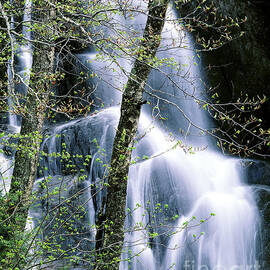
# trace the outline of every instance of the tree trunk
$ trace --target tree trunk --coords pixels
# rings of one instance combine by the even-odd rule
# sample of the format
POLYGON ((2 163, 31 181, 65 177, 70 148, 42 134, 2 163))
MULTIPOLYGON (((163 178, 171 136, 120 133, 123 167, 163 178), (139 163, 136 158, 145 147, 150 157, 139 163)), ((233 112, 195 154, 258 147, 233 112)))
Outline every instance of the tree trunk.
POLYGON ((100 215, 99 220, 96 241, 97 256, 96 261, 96 269, 118 269, 119 265, 124 237, 124 232, 125 210, 127 190, 127 181, 132 149, 134 143, 134 139, 137 132, 141 106, 143 104, 142 97, 147 79, 151 69, 150 63, 155 55, 160 43, 162 30, 164 25, 167 7, 170 0, 150 0, 148 6, 149 12, 142 42, 140 46, 140 57, 137 58, 132 69, 127 85, 123 93, 122 99, 120 120, 117 129, 112 152, 110 173, 108 178, 107 199, 105 205, 105 216, 100 215), (103 229, 105 224, 106 230, 103 229))
MULTIPOLYGON (((6 217, 0 217, 0 246, 0 258, 9 269, 24 265, 23 260, 28 259, 23 256, 22 247, 18 240, 23 239, 29 208, 32 202, 31 194, 36 175, 38 165, 40 145, 42 136, 42 129, 46 111, 52 87, 54 60, 55 50, 53 45, 37 43, 33 55, 33 62, 27 97, 24 97, 25 101, 20 104, 15 105, 21 109, 23 117, 19 139, 16 150, 14 169, 11 181, 11 186, 9 192, 5 201, 2 199, 4 209, 6 217), (14 257, 9 256, 14 251, 14 257), (14 248, 12 251, 11 246, 14 248)), ((36 14, 37 18, 41 23, 47 21, 52 14, 52 10, 47 9, 46 14, 36 14)), ((39 29, 36 29, 35 34, 40 35, 44 38, 44 32, 39 33, 39 29)), ((8 269, 4 267, 0 269, 8 269)))
POLYGON ((25 110, 21 128, 20 136, 15 157, 15 162, 9 195, 14 205, 9 209, 12 213, 15 209, 16 215, 21 215, 22 219, 16 222, 20 230, 24 230, 29 207, 31 202, 31 195, 33 184, 35 180, 38 163, 40 146, 42 135, 42 129, 45 117, 45 112, 49 99, 51 84, 43 77, 48 75, 53 72, 54 54, 54 48, 39 48, 34 52, 33 65, 33 75, 31 77, 30 87, 31 91, 28 92, 26 104, 24 106, 24 110, 25 110), (41 83, 36 84, 39 80, 41 83))

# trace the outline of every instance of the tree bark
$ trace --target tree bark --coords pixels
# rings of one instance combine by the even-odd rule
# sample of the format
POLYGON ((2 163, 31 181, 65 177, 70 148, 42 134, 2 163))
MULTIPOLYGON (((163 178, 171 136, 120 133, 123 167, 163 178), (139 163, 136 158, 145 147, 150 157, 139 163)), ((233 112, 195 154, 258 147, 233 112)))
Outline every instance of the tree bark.
POLYGON ((149 0, 148 7, 149 12, 140 48, 141 54, 136 59, 122 97, 121 112, 120 119, 116 133, 112 152, 110 173, 108 178, 107 199, 105 205, 105 217, 100 213, 96 241, 97 258, 96 259, 96 269, 118 269, 119 265, 124 237, 124 228, 128 173, 131 157, 132 149, 137 131, 141 108, 143 103, 142 98, 146 82, 151 69, 151 61, 155 55, 160 44, 162 30, 164 25, 166 13, 169 2, 169 0, 149 0))
MULTIPOLYGON (((51 77, 53 81, 55 47, 39 43, 39 44, 35 44, 35 49, 33 55, 33 62, 27 96, 25 97, 25 101, 15 105, 20 107, 23 117, 19 139, 16 150, 14 169, 11 179, 11 185, 5 202, 6 218, 3 222, 0 217, 0 240, 5 240, 0 245, 0 256, 9 268, 24 264, 24 262, 18 263, 22 260, 27 259, 14 251, 10 251, 10 245, 14 244, 14 250, 20 250, 21 248, 17 241, 23 236, 27 220, 29 208, 32 202, 31 195, 38 165, 40 145, 42 136, 42 129, 45 117, 47 106, 52 88, 51 77), (14 252, 16 260, 7 257, 9 252, 14 252)), ((47 9, 46 14, 36 14, 38 20, 45 23, 51 17, 53 10, 47 9)), ((47 35, 38 30, 34 31, 36 35, 47 35)), ((35 7, 38 11, 38 7, 35 7)))
POLYGON ((47 76, 53 72, 54 54, 54 48, 38 48, 34 54, 33 69, 33 74, 31 78, 30 87, 33 90, 28 92, 27 100, 24 106, 25 110, 21 128, 20 137, 15 157, 15 162, 9 194, 9 197, 13 197, 12 199, 14 206, 10 209, 11 213, 16 207, 16 215, 20 213, 23 217, 19 224, 18 223, 20 230, 24 230, 28 211, 31 201, 31 195, 33 184, 35 180, 38 163, 40 146, 42 135, 42 129, 45 117, 46 108, 49 100, 51 86, 50 81, 43 80, 39 76, 47 76), (40 89, 37 89, 37 81, 39 81, 42 80, 41 84, 39 85, 40 89))

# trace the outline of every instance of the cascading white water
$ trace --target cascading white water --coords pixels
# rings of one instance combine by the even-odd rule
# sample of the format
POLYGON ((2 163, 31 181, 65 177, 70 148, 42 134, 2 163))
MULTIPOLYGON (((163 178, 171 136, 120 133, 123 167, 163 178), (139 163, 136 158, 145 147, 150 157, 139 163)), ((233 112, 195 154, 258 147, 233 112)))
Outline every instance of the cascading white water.
MULTIPOLYGON (((170 9, 170 20, 164 25, 163 40, 157 57, 164 58, 173 57, 181 67, 180 71, 167 67, 151 73, 148 84, 149 98, 154 105, 160 99, 166 99, 176 104, 185 114, 184 116, 173 106, 161 100, 159 104, 165 108, 160 113, 166 115, 168 123, 160 123, 150 117, 152 110, 145 108, 140 119, 140 135, 146 133, 135 145, 136 149, 133 153, 133 159, 138 162, 130 167, 127 202, 127 208, 133 213, 126 218, 126 234, 121 269, 148 270, 182 269, 199 270, 220 270, 255 269, 256 261, 256 228, 259 219, 255 202, 246 185, 241 181, 235 159, 228 159, 210 149, 190 154, 187 147, 180 144, 173 150, 174 143, 161 126, 173 132, 173 136, 182 138, 184 144, 204 146, 210 143, 207 138, 198 136, 198 131, 192 125, 207 127, 208 123, 193 96, 199 97, 202 90, 200 67, 195 61, 197 56, 193 53, 191 39, 180 29, 175 29, 172 23, 176 18, 170 9), (181 46, 169 48, 174 43, 181 44, 181 46), (179 134, 179 128, 184 131, 179 134)), ((103 176, 104 170, 100 162, 108 163, 95 147, 91 142, 95 138, 108 155, 111 151, 114 129, 119 115, 115 109, 109 108, 94 116, 57 127, 48 147, 49 152, 58 152, 56 144, 55 134, 69 132, 71 127, 83 129, 86 124, 92 132, 88 139, 93 159, 89 173, 89 181, 96 184, 103 176)), ((102 102, 107 108, 118 103, 121 96, 117 90, 123 88, 126 78, 117 67, 98 61, 95 52, 78 55, 79 59, 97 73, 101 72, 104 83, 97 79, 92 82, 98 85, 93 94, 93 98, 102 102)), ((48 162, 50 174, 61 174, 60 165, 55 162, 48 162)), ((141 20, 135 22, 135 28, 139 30, 141 22, 145 22, 146 16, 140 15, 141 20)), ((121 19, 129 28, 134 21, 121 19)), ((123 61, 121 64, 130 70, 130 63, 123 61)), ((97 198, 96 207, 100 207, 101 193, 97 198)), ((90 212, 93 219, 93 208, 90 212)), ((93 207, 92 201, 89 207, 93 207)))
MULTIPOLYGON (((8 65, 8 76, 9 82, 12 80, 19 79, 20 83, 16 83, 14 88, 15 93, 9 93, 8 104, 9 109, 8 118, 9 121, 8 132, 13 133, 20 133, 20 121, 17 116, 13 112, 16 102, 13 95, 20 94, 24 97, 27 93, 27 89, 29 84, 30 75, 30 71, 32 64, 32 54, 31 45, 29 41, 31 40, 31 34, 30 30, 29 25, 31 21, 32 5, 32 0, 26 0, 24 3, 24 12, 22 26, 22 34, 23 38, 22 42, 20 46, 15 42, 14 47, 18 47, 14 54, 14 59, 13 66, 11 65, 11 61, 8 65)), ((2 153, 0 153, 0 158, 2 164, 0 172, 1 172, 0 179, 0 189, 4 195, 9 189, 10 185, 10 181, 13 171, 13 162, 12 157, 7 157, 2 153)), ((11 28, 14 28, 15 22, 13 16, 11 19, 11 28)), ((16 39, 14 36, 14 42, 16 39)))
MULTIPOLYGON (((228 159, 210 149, 191 154, 179 144, 175 149, 171 147, 175 144, 167 134, 167 129, 173 132, 174 137, 181 138, 184 144, 204 146, 210 143, 207 138, 198 136, 198 131, 189 124, 188 118, 197 126, 206 127, 208 123, 192 96, 201 96, 198 92, 202 90, 199 79, 201 75, 199 65, 194 64, 196 57, 191 48, 187 50, 183 45, 192 46, 191 40, 181 29, 176 30, 171 22, 166 22, 162 36, 163 41, 157 57, 164 58, 173 57, 183 70, 174 70, 170 67, 163 68, 162 72, 154 71, 150 74, 148 91, 155 96, 146 96, 155 106, 159 98, 168 100, 179 106, 185 113, 185 117, 173 106, 159 100, 159 105, 165 107, 159 112, 169 120, 160 123, 149 115, 157 113, 149 107, 144 108, 140 120, 140 135, 146 133, 136 144, 132 159, 138 162, 130 167, 127 202, 127 208, 134 212, 126 218, 126 228, 134 228, 126 233, 124 248, 130 249, 131 253, 123 252, 124 262, 120 265, 120 269, 148 270, 182 269, 199 270, 237 270, 256 269, 256 229, 259 219, 255 202, 246 185, 241 180, 236 165, 236 159, 228 159), (180 40, 183 48, 169 48, 173 43, 180 44, 180 40), (183 135, 179 134, 179 127, 184 131, 183 135), (171 82, 166 75, 170 74, 171 82), (172 81, 178 85, 173 87, 172 81)), ((60 152, 56 134, 70 132, 84 135, 77 139, 85 148, 90 145, 92 160, 87 183, 94 183, 103 176, 104 169, 98 159, 108 164, 115 129, 119 115, 118 109, 110 108, 95 115, 56 127, 51 138, 44 141, 43 150, 46 146, 49 154, 60 152), (92 142, 96 138, 101 148, 106 150, 107 155, 101 155, 92 142), (88 136, 84 130, 91 132, 88 136)), ((78 58, 97 73, 101 73, 105 83, 97 79, 92 82, 98 86, 93 95, 94 99, 108 107, 119 104, 121 96, 118 90, 122 89, 127 79, 117 67, 111 65, 107 67, 106 63, 95 60, 96 52, 80 54, 78 58)), ((47 164, 49 176, 62 174, 60 161, 51 159, 47 164)), ((100 194, 95 207, 92 199, 87 198, 90 223, 94 223, 94 207, 98 208, 100 203, 100 194)), ((139 15, 140 20, 120 19, 128 27, 133 24, 139 29, 139 25, 144 24, 147 16, 139 15)), ((21 50, 21 65, 28 69, 31 64, 31 58, 28 50, 21 50)), ((122 65, 129 71, 132 64, 123 60, 122 65)), ((26 13, 24 20, 29 22, 31 13, 26 13)), ((11 114, 10 125, 17 125, 11 114)))
MULTIPOLYGON (((161 156, 158 155, 170 148, 170 144, 164 138, 164 133, 156 127, 147 136, 142 143, 145 147, 141 147, 139 142, 133 156, 140 156, 149 155, 145 148, 149 151, 151 156, 159 156, 134 166, 130 168, 127 207, 131 209, 137 209, 127 223, 127 227, 136 227, 139 222, 142 228, 154 220, 153 231, 163 234, 165 229, 159 228, 159 220, 154 212, 155 207, 166 204, 167 207, 177 209, 175 213, 179 218, 173 226, 177 227, 167 241, 157 238, 150 249, 149 243, 151 236, 144 229, 127 234, 126 241, 133 253, 122 258, 131 257, 132 263, 122 263, 122 269, 127 269, 128 264, 131 269, 227 269, 256 269, 256 233, 258 229, 259 217, 254 199, 249 189, 240 179, 240 173, 236 167, 237 159, 226 158, 210 150, 199 152, 194 155, 184 153, 182 149, 173 150, 161 156), (149 218, 145 218, 145 211, 148 207, 149 218), (166 252, 162 251, 163 245, 167 247, 166 252), (192 220, 186 227, 182 225, 192 220), (175 200, 170 204, 172 196, 175 200), (136 253, 140 255, 132 258, 136 253), (150 201, 150 207, 146 206, 150 201), (208 219, 212 212, 212 217, 208 219)), ((181 128, 187 132, 193 132, 194 137, 185 141, 198 145, 209 143, 206 139, 200 140, 194 128, 190 129, 187 119, 188 117, 196 126, 205 127, 207 123, 192 96, 199 97, 202 90, 200 80, 201 76, 199 66, 195 62, 196 57, 192 50, 192 45, 187 34, 176 30, 167 22, 164 27, 162 38, 161 51, 157 56, 168 59, 172 54, 174 59, 184 67, 183 73, 188 75, 179 80, 171 68, 161 70, 171 77, 184 92, 171 86, 172 82, 154 70, 149 81, 151 87, 165 92, 161 96, 169 99, 168 94, 174 95, 173 101, 185 112, 186 117, 174 113, 174 108, 168 106, 164 109, 173 125, 181 128), (177 48, 167 51, 173 40, 176 44, 179 40, 190 48, 186 51, 177 48)), ((139 122, 143 126, 149 126, 149 121, 143 114, 139 122)), ((172 13, 170 19, 176 20, 172 13)))
MULTIPOLYGON (((133 213, 127 217, 126 224, 127 231, 124 246, 131 250, 131 254, 123 254, 123 259, 128 260, 121 264, 120 269, 148 269, 152 270, 175 269, 224 269, 228 270, 247 269, 256 265, 256 249, 255 242, 258 217, 256 206, 247 186, 241 182, 236 166, 236 160, 224 158, 220 154, 207 150, 194 154, 184 153, 180 146, 174 150, 166 151, 172 148, 173 143, 164 135, 163 131, 153 125, 152 121, 143 113, 140 120, 140 135, 146 130, 151 130, 137 142, 133 156, 133 160, 138 160, 137 164, 130 166, 127 206, 133 213), (197 218, 184 227, 185 221, 190 221, 193 216, 197 218), (216 215, 207 220, 212 212, 216 215), (201 223, 201 218, 206 221, 201 223), (156 237, 150 236, 156 233, 156 237)), ((61 152, 61 140, 57 142, 56 134, 66 134, 66 140, 73 140, 74 134, 81 134, 86 141, 79 141, 81 146, 91 144, 92 162, 87 183, 97 183, 103 177, 104 171, 102 164, 108 164, 111 149, 114 130, 119 115, 118 108, 109 108, 93 116, 78 120, 56 127, 51 138, 45 141, 49 154, 61 152), (97 138, 98 149, 92 142, 97 138), (103 153, 100 149, 105 149, 103 153)), ((48 175, 61 175, 59 164, 48 161, 48 175)), ((89 216, 94 219, 93 201, 89 199, 89 216)), ((102 194, 98 192, 97 203, 98 208, 102 194)))
MULTIPOLYGON (((134 258, 130 265, 131 269, 220 269, 256 269, 256 248, 255 241, 259 218, 254 200, 247 187, 241 181, 236 166, 237 160, 224 158, 219 154, 207 150, 194 155, 186 154, 180 149, 176 149, 160 156, 131 167, 129 175, 128 207, 133 210, 138 203, 141 207, 135 212, 127 226, 135 226, 136 223, 141 222, 145 225, 149 223, 149 219, 144 217, 144 212, 149 206, 146 202, 150 202, 149 216, 150 220, 154 220, 153 230, 162 235, 167 230, 173 235, 164 241, 158 235, 154 242, 152 251, 149 247, 149 236, 145 230, 131 233, 127 237, 134 255, 138 252, 139 256, 134 258), (177 221, 171 223, 163 228, 158 224, 161 218, 151 217, 160 215, 154 212, 156 205, 161 205, 160 208, 164 210, 164 204, 176 211, 170 215, 178 214, 177 221), (185 227, 184 222, 194 220, 185 227), (212 213, 216 214, 208 220, 212 213), (132 243, 137 243, 133 249, 132 243), (202 218, 205 222, 201 223, 202 218)), ((147 154, 144 149, 146 143, 154 156, 170 148, 170 143, 166 142, 161 131, 156 128, 146 138, 142 150, 139 145, 136 154, 143 155, 147 154)), ((123 263, 122 269, 127 269, 127 263, 123 263)), ((141 123, 145 123, 145 117, 141 116, 141 123)))
MULTIPOLYGON (((29 25, 31 24, 32 10, 32 0, 26 0, 24 3, 24 12, 22 24, 22 33, 23 39, 19 45, 16 41, 16 37, 13 37, 15 42, 14 46, 19 48, 14 52, 14 63, 9 63, 8 68, 8 73, 9 81, 14 80, 19 80, 19 84, 16 84, 15 89, 14 88, 15 93, 9 93, 10 95, 8 102, 10 112, 9 115, 9 124, 16 129, 16 132, 19 132, 20 128, 20 122, 17 117, 12 111, 14 110, 14 105, 16 102, 13 95, 16 94, 20 94, 24 96, 26 95, 30 77, 30 71, 32 64, 32 51, 30 42, 31 38, 31 33, 29 25)), ((11 28, 14 28, 14 19, 12 17, 11 28)))

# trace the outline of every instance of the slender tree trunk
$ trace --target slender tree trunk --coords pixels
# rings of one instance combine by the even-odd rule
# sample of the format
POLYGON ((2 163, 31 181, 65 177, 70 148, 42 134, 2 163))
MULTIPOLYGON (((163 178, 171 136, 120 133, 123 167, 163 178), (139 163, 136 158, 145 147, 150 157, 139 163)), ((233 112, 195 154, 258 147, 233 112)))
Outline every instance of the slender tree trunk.
MULTIPOLYGON (((27 220, 28 211, 32 201, 31 195, 38 165, 40 145, 42 136, 42 129, 52 86, 51 81, 53 74, 55 49, 53 45, 48 45, 45 43, 39 43, 35 45, 33 56, 33 62, 27 96, 24 99, 24 103, 16 104, 22 112, 23 117, 20 135, 16 150, 14 169, 11 181, 10 189, 5 202, 6 212, 6 218, 0 217, 0 241, 0 256, 9 268, 0 268, 1 269, 10 269, 16 266, 25 264, 19 264, 20 261, 27 259, 22 256, 24 254, 16 254, 16 251, 11 251, 10 246, 14 245, 14 248, 20 249, 18 240, 23 236, 27 220), (13 252, 15 252, 15 259, 7 257, 13 252)), ((36 13, 36 20, 39 20, 40 24, 48 22, 53 11, 48 8, 41 9, 40 7, 34 7, 38 10, 43 10, 42 14, 36 13)), ((41 35, 45 39, 44 32, 40 33, 38 27, 34 34, 41 35)))
POLYGON ((42 135, 42 129, 45 117, 46 105, 48 104, 51 86, 44 76, 47 76, 53 72, 54 56, 54 48, 38 47, 34 53, 31 81, 29 87, 26 104, 24 104, 24 110, 25 110, 21 128, 20 136, 15 157, 15 162, 9 195, 9 196, 13 203, 12 207, 9 209, 10 213, 15 212, 14 216, 21 215, 20 219, 16 221, 19 229, 24 230, 29 207, 31 203, 31 195, 33 184, 35 180, 38 163, 40 146, 42 135))
POLYGON ((124 232, 125 210, 127 190, 127 181, 129 168, 134 140, 138 127, 138 122, 142 105, 143 103, 142 98, 146 82, 151 69, 150 62, 155 55, 160 44, 162 30, 164 25, 166 13, 169 2, 169 0, 149 0, 148 8, 149 12, 147 21, 140 49, 141 55, 136 60, 133 67, 126 87, 123 94, 121 108, 121 114, 114 142, 111 160, 111 168, 108 180, 107 199, 105 205, 105 217, 100 216, 96 241, 97 254, 96 263, 96 269, 118 269, 119 265, 124 237, 124 232), (103 237, 102 233, 102 227, 105 223, 105 232, 103 237))
MULTIPOLYGON (((1 119, 2 117, 6 117, 6 115, 2 112, 5 111, 6 113, 6 106, 7 102, 6 99, 7 87, 6 82, 7 72, 7 68, 5 63, 6 62, 2 60, 0 63, 0 124, 2 124, 3 119, 1 119)), ((5 47, 6 47, 6 40, 1 40, 0 43, 0 51, 3 52, 5 47)), ((0 26, 1 28, 5 28, 6 26, 5 20, 1 17, 0 20, 0 26)), ((0 35, 2 35, 2 32, 0 32, 0 35)))

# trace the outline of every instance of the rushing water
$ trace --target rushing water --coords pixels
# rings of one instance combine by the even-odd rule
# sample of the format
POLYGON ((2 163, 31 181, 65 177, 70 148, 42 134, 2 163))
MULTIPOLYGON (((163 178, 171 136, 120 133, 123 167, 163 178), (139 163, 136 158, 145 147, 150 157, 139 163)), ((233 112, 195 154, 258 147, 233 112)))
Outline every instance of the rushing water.
MULTIPOLYGON (((32 1, 30 0, 25 0, 24 3, 24 13, 22 25, 22 35, 24 38, 20 43, 16 42, 16 38, 13 36, 15 42, 14 46, 16 49, 13 63, 10 61, 8 65, 8 73, 9 83, 13 80, 16 81, 15 86, 14 92, 9 93, 8 103, 10 112, 8 114, 8 122, 7 133, 20 133, 21 118, 16 115, 13 111, 17 105, 17 99, 14 98, 14 95, 20 94, 24 97, 27 93, 27 89, 29 84, 30 75, 30 71, 32 64, 32 53, 31 46, 29 42, 31 39, 31 33, 29 30, 29 25, 31 21, 32 1)), ((13 166, 12 153, 15 150, 8 147, 9 154, 7 155, 1 152, 0 157, 1 162, 0 189, 2 193, 6 193, 9 189, 10 185, 10 180, 13 170, 13 166)), ((16 20, 12 17, 11 24, 11 28, 13 28, 16 20)), ((5 136, 5 139, 10 141, 10 145, 12 142, 9 137, 5 136)))
MULTIPOLYGON (((125 226, 127 230, 122 257, 125 261, 121 264, 120 269, 149 270, 181 269, 200 270, 237 270, 256 269, 256 237, 259 218, 255 202, 248 186, 241 180, 236 159, 224 157, 213 150, 194 151, 189 145, 202 147, 209 146, 210 140, 204 136, 200 136, 198 130, 193 126, 207 127, 209 123, 193 97, 202 97, 203 86, 200 80, 202 76, 197 56, 193 53, 190 38, 180 27, 167 22, 162 35, 163 39, 158 56, 168 58, 173 57, 183 67, 179 72, 169 67, 151 72, 145 97, 151 102, 153 106, 145 105, 140 120, 137 142, 132 157, 136 163, 130 167, 128 184, 127 207, 132 214, 128 212, 125 226), (169 49, 172 42, 181 45, 169 49), (175 145, 177 139, 181 139, 182 143, 175 145), (171 104, 167 105, 166 98, 171 104), (188 45, 189 49, 183 47, 188 45)), ((100 207, 103 191, 93 196, 99 187, 99 181, 104 175, 104 164, 109 164, 115 130, 119 117, 119 103, 121 99, 120 91, 126 82, 126 78, 117 67, 95 59, 96 54, 94 51, 77 56, 94 71, 102 74, 103 82, 96 79, 91 82, 98 85, 93 97, 96 101, 101 100, 106 109, 94 115, 57 126, 50 131, 51 136, 45 139, 41 148, 52 156, 40 161, 40 167, 46 167, 46 171, 38 175, 42 178, 49 175, 66 177, 60 158, 54 158, 53 153, 63 152, 63 143, 71 154, 72 162, 80 168, 86 169, 76 155, 92 155, 92 165, 86 168, 88 176, 82 188, 89 187, 81 202, 86 206, 88 214, 84 224, 87 228, 89 239, 93 239, 95 234, 95 214, 100 207), (118 75, 114 76, 113 68, 118 75)), ((138 28, 145 23, 146 18, 141 15, 134 21, 121 19, 128 27, 133 24, 138 28)), ((29 68, 31 60, 28 48, 21 53, 22 66, 29 68)), ((31 215, 37 219, 42 219, 44 208, 36 208, 31 215)), ((71 176, 68 183, 71 189, 79 184, 71 176)), ((130 70, 132 64, 128 61, 122 60, 121 65, 130 70)), ((10 115, 10 125, 17 125, 12 115, 10 115)), ((83 247, 87 250, 93 248, 90 244, 83 247)), ((175 16, 170 9, 170 19, 175 16)), ((66 243, 72 243, 71 236, 66 243)))
MULTIPOLYGON (((138 254, 128 262, 123 262, 120 269, 173 269, 248 269, 256 264, 256 236, 258 216, 256 206, 248 186, 241 182, 237 168, 237 160, 225 158, 217 153, 207 150, 193 154, 185 153, 182 148, 167 151, 173 144, 158 127, 154 127, 151 119, 142 114, 140 121, 140 134, 150 127, 151 131, 140 139, 133 154, 133 160, 140 160, 130 168, 127 202, 127 207, 133 211, 133 215, 128 215, 125 227, 130 229, 126 236, 124 246, 132 250, 132 255, 123 253, 123 260, 138 254), (157 232, 157 237, 150 236, 157 232)), ((95 183, 98 187, 98 180, 104 176, 104 168, 101 164, 108 164, 111 151, 115 125, 119 116, 118 109, 114 107, 105 110, 93 116, 56 127, 51 138, 45 141, 43 147, 47 148, 49 153, 60 152, 64 137, 72 154, 92 154, 93 158, 87 183, 95 183), (97 138, 98 149, 92 141, 97 138), (77 145, 71 145, 77 137, 77 145), (61 134, 61 139, 56 138, 56 134, 61 134), (105 156, 101 153, 100 149, 104 149, 105 156)), ((53 159, 46 161, 49 169, 48 175, 59 175, 64 174, 59 163, 53 159)), ((88 198, 88 209, 91 222, 93 222, 94 210, 100 208, 101 191, 96 198, 95 207, 93 200, 88 198)))
MULTIPOLYGON (((9 107, 11 111, 9 114, 9 124, 14 127, 19 131, 20 127, 20 120, 12 111, 17 102, 14 98, 14 94, 20 94, 24 96, 27 94, 27 90, 29 83, 30 75, 30 71, 32 64, 32 52, 30 42, 31 38, 31 34, 29 26, 31 22, 32 0, 25 0, 24 3, 24 14, 22 24, 22 34, 23 38, 20 43, 16 42, 16 37, 13 37, 15 41, 14 47, 18 47, 14 53, 14 59, 13 63, 10 62, 8 66, 8 71, 9 81, 16 81, 15 86, 15 90, 14 88, 15 93, 9 93, 10 95, 8 102, 9 102, 9 107)), ((14 18, 12 18, 11 28, 13 28, 15 23, 14 18)))
MULTIPOLYGON (((181 76, 170 67, 165 68, 160 72, 154 70, 150 76, 149 84, 152 89, 152 102, 158 102, 158 97, 172 101, 184 111, 185 116, 177 111, 174 106, 170 106, 164 102, 161 106, 168 120, 165 125, 159 124, 155 125, 151 123, 150 110, 145 109, 140 120, 140 130, 151 130, 137 145, 132 158, 147 156, 153 157, 130 167, 127 203, 127 209, 136 209, 132 215, 127 215, 126 228, 139 228, 139 230, 127 233, 125 245, 132 250, 132 255, 124 254, 123 258, 131 257, 130 262, 122 263, 121 269, 146 269, 248 269, 256 266, 256 234, 259 219, 256 206, 250 190, 241 180, 236 166, 237 160, 224 157, 210 149, 192 154, 186 153, 179 145, 175 150, 168 151, 173 143, 165 132, 156 126, 164 126, 175 134, 179 128, 185 131, 184 135, 180 136, 184 142, 202 146, 210 142, 205 138, 198 136, 199 131, 192 127, 187 119, 191 119, 193 124, 202 127, 207 126, 207 121, 192 96, 201 97, 202 85, 199 79, 202 75, 197 61, 197 57, 192 51, 191 42, 188 35, 171 23, 167 22, 164 27, 159 57, 168 58, 173 56, 175 60, 183 66, 181 76), (167 50, 172 44, 172 40, 177 43, 181 42, 181 48, 174 48, 167 50), (170 74, 170 79, 178 84, 172 87, 172 82, 163 74, 170 74)), ((170 19, 175 19, 174 15, 171 10, 170 19)))

